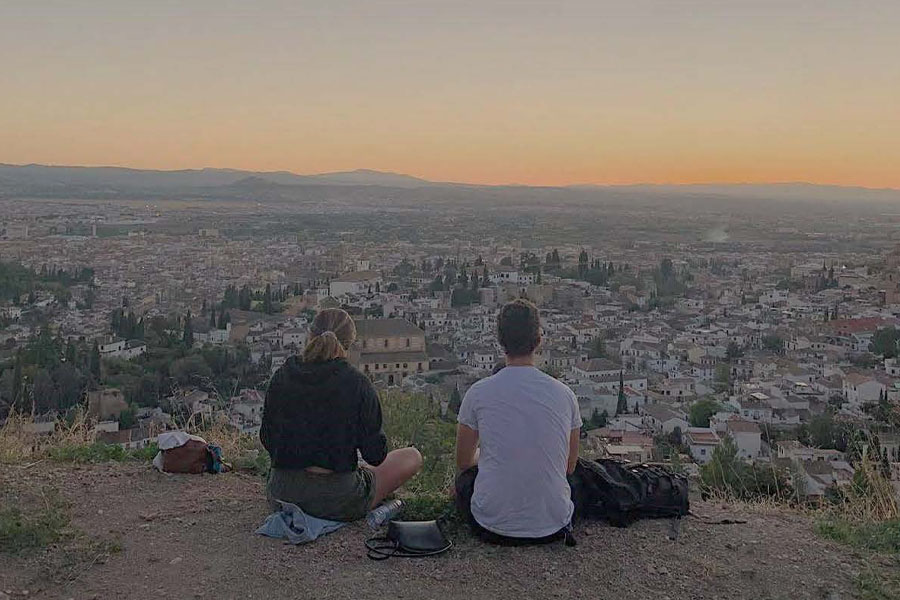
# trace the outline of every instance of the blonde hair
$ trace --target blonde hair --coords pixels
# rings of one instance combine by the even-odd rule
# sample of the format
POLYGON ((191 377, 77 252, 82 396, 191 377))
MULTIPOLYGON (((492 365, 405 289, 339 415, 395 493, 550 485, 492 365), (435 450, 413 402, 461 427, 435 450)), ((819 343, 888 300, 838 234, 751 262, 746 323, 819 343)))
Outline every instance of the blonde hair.
POLYGON ((353 320, 347 312, 341 309, 327 309, 318 313, 313 322, 311 329, 312 336, 304 351, 303 358, 304 362, 323 362, 340 358, 347 358, 349 349, 356 338, 356 329, 353 320))

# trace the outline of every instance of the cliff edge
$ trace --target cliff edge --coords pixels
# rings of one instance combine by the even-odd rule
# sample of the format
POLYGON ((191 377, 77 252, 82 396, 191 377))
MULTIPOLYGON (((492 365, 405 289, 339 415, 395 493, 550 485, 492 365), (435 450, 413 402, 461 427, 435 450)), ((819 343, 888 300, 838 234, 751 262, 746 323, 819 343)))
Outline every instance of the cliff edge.
POLYGON ((0 529, 7 550, 0 555, 0 598, 333 598, 337 599, 386 598, 494 599, 499 598, 614 598, 618 600, 671 599, 786 598, 798 599, 887 598, 894 592, 880 583, 873 593, 866 582, 894 576, 900 563, 896 557, 854 550, 817 536, 812 518, 782 509, 697 502, 693 511, 707 519, 686 518, 677 541, 670 541, 668 521, 643 521, 623 530, 597 523, 579 524, 577 548, 557 544, 541 547, 503 548, 484 546, 459 529, 451 532, 455 547, 441 557, 373 562, 366 558, 362 541, 370 534, 364 524, 355 524, 307 546, 293 547, 252 533, 267 515, 260 477, 237 473, 213 476, 163 475, 144 465, 116 463, 80 466, 41 462, 29 465, 4 465, 0 474, 1 513, 17 508, 28 515, 45 514, 59 530, 31 549, 13 550, 8 543, 15 531, 0 529), (744 524, 711 524, 723 518, 746 519, 744 524))

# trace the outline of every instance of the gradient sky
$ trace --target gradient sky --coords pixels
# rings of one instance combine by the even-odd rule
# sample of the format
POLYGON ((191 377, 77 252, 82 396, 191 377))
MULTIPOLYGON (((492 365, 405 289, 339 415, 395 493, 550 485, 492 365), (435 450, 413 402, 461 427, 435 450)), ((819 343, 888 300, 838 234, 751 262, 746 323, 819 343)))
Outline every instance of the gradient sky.
POLYGON ((561 184, 579 183, 799 181, 900 188, 900 0, 559 0, 542 2, 486 0, 410 1, 350 0, 303 1, 157 0, 13 0, 0 5, 0 162, 128 166, 166 169, 211 166, 306 173, 364 168, 402 172, 431 179, 491 183, 561 184))

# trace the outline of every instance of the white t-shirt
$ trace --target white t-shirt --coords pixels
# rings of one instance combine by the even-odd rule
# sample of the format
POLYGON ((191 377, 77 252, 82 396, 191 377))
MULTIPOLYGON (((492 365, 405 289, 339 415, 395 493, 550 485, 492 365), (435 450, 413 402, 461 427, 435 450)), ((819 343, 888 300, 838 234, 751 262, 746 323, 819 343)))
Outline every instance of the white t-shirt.
POLYGON ((529 538, 542 537, 555 533, 570 523, 574 508, 566 475, 571 431, 581 427, 582 422, 575 394, 569 387, 533 367, 508 366, 492 376, 475 383, 466 394, 459 411, 458 422, 479 432, 480 456, 471 507, 474 518, 485 529, 504 536, 529 538))

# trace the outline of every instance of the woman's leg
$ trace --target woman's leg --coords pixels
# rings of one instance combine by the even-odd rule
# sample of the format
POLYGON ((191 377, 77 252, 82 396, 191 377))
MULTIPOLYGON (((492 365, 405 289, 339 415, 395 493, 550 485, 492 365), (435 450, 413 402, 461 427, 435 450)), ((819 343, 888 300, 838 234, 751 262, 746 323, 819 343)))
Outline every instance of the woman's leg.
POLYGON ((420 453, 414 446, 390 451, 384 461, 376 467, 367 465, 366 467, 374 472, 376 489, 374 498, 371 506, 374 507, 421 470, 424 461, 420 453))

